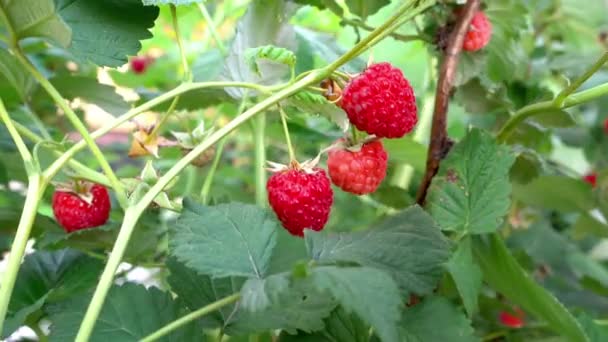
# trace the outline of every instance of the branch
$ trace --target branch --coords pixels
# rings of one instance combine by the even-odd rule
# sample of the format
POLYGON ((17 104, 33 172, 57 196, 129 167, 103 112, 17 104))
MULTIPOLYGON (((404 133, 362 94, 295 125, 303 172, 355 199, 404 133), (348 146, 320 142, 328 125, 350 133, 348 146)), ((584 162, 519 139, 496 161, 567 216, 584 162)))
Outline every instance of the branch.
POLYGON ((480 0, 468 0, 460 14, 455 26, 449 37, 448 44, 440 70, 439 80, 437 86, 431 133, 430 145, 428 149, 426 171, 417 194, 417 203, 423 205, 425 201, 428 189, 433 178, 437 172, 441 160, 445 155, 451 146, 450 140, 448 139, 446 125, 449 99, 452 88, 458 61, 465 35, 468 29, 473 16, 479 7, 480 0))

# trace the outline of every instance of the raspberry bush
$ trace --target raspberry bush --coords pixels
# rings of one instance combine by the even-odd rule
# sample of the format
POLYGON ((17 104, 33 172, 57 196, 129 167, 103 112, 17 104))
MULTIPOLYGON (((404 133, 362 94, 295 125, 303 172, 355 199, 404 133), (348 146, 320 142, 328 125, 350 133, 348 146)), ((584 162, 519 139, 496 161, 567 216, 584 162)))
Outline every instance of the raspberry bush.
POLYGON ((9 341, 323 341, 608 341, 606 245, 608 210, 608 39, 608 6, 604 1, 446 0, 321 0, 154 0, 90 1, 25 0, 0 2, 0 338, 9 341))

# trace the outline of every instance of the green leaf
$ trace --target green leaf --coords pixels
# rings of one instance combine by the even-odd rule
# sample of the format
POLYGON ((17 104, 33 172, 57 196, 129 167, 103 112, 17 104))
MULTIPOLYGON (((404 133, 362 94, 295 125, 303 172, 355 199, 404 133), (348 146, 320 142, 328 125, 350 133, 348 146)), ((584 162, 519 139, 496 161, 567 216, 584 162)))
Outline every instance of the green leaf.
MULTIPOLYGON (((299 73, 310 70, 311 67, 314 66, 317 57, 326 62, 331 62, 337 59, 344 54, 347 50, 339 45, 336 41, 335 36, 329 34, 316 32, 296 25, 295 29, 298 46, 297 53, 298 58, 297 60, 296 71, 299 73)), ((352 59, 343 66, 343 70, 347 72, 358 73, 365 69, 367 62, 359 57, 352 59)))
POLYGON ((251 68, 256 74, 261 75, 260 68, 258 64, 258 60, 262 59, 286 65, 291 68, 295 67, 296 59, 295 53, 290 50, 272 45, 267 45, 259 47, 250 48, 245 51, 245 59, 251 68))
MULTIPOLYGON (((3 76, 4 80, 0 78, 0 84, 6 81, 14 90, 23 102, 26 98, 35 84, 33 77, 23 68, 17 59, 6 50, 0 48, 0 75, 3 76)), ((1 92, 3 100, 5 99, 5 91, 1 92)))
POLYGON ((436 224, 429 215, 417 206, 409 208, 402 212, 389 218, 376 227, 365 231, 331 234, 316 232, 309 230, 305 231, 305 237, 309 255, 315 260, 322 262, 354 262, 363 266, 371 267, 386 271, 393 276, 400 288, 405 292, 411 292, 422 295, 432 292, 443 273, 443 264, 449 258, 449 246, 436 224))
POLYGON ((19 1, 6 1, 0 5, 5 13, 15 35, 18 40, 30 37, 35 37, 46 38, 63 47, 68 47, 72 41, 72 29, 63 21, 58 12, 60 9, 53 0, 21 0, 19 1))
MULTIPOLYGON (((227 80, 258 83, 267 85, 276 83, 287 75, 288 68, 265 61, 259 61, 258 64, 261 77, 250 69, 245 58, 245 51, 250 48, 255 48, 267 45, 272 45, 294 51, 295 47, 295 34, 293 28, 288 22, 289 15, 295 7, 283 1, 275 0, 261 0, 251 2, 246 13, 237 25, 235 37, 231 46, 230 52, 226 59, 223 75, 227 80)), ((237 98, 241 97, 243 93, 242 89, 231 88, 226 90, 230 95, 237 98)))
POLYGON ((390 3, 390 0, 345 0, 346 4, 352 13, 359 16, 363 21, 369 16, 374 14, 382 8, 390 3))
POLYGON ((281 333, 279 340, 282 342, 369 342, 369 328, 357 315, 347 312, 342 306, 338 306, 324 321, 325 327, 322 331, 318 331, 311 334, 300 332, 296 335, 290 335, 286 333, 281 333))
POLYGON ((211 49, 204 52, 197 57, 193 62, 191 67, 193 76, 195 82, 202 82, 214 80, 219 76, 222 70, 223 66, 223 55, 219 49, 211 49))
POLYGON ((510 179, 520 184, 527 184, 539 176, 540 176, 543 166, 543 161, 541 156, 533 150, 525 149, 518 154, 514 163, 510 171, 510 179))
POLYGON ((471 248, 471 240, 467 237, 460 241, 457 249, 450 259, 447 264, 447 268, 454 281, 462 299, 465 309, 470 317, 477 311, 478 305, 478 298, 482 285, 482 275, 481 270, 474 260, 471 248))
POLYGON ((349 121, 347 116, 343 109, 327 100, 324 96, 309 92, 303 91, 297 93, 286 100, 286 104, 294 107, 306 114, 311 115, 321 115, 326 117, 340 127, 341 131, 346 131, 349 126, 349 121))
POLYGON ((252 278, 248 279, 243 285, 241 292, 241 304, 244 309, 251 312, 259 312, 271 306, 273 300, 273 296, 277 296, 288 289, 289 285, 289 280, 286 274, 278 274, 276 275, 272 275, 264 279, 252 278))
MULTIPOLYGON (((84 76, 63 75, 54 77, 49 80, 64 98, 72 100, 78 97, 88 103, 97 105, 107 112, 116 116, 123 114, 131 108, 131 107, 121 96, 117 94, 114 87, 99 83, 97 79, 84 76)), ((53 101, 44 89, 38 88, 33 95, 33 107, 43 107, 45 103, 53 103, 53 101)))
POLYGON ((206 1, 204 0, 143 0, 144 5, 149 6, 153 5, 157 6, 170 4, 177 5, 186 5, 194 3, 202 3, 206 1))
POLYGON ((290 234, 284 229, 277 229, 277 243, 272 255, 268 273, 273 274, 290 271, 292 270, 293 265, 300 261, 308 261, 309 259, 304 241, 300 237, 296 237, 290 234))
POLYGON ((210 275, 214 277, 239 276, 262 278, 267 273, 273 249, 276 243, 277 222, 269 212, 256 206, 237 203, 225 204, 209 207, 199 205, 190 200, 185 200, 183 211, 170 234, 170 253, 200 273, 210 275))
POLYGON ((404 338, 402 342, 433 342, 437 341, 466 342, 481 341, 476 337, 470 322, 465 315, 450 302, 446 299, 441 297, 431 297, 425 299, 420 303, 410 308, 406 309, 403 315, 401 326, 402 334, 404 338))
POLYGON ((382 340, 388 342, 399 341, 399 333, 397 327, 400 317, 401 297, 397 286, 393 280, 388 274, 376 269, 365 267, 352 267, 348 268, 330 267, 318 267, 313 270, 310 276, 313 283, 319 290, 326 291, 335 297, 347 312, 353 312, 373 327, 382 340))
POLYGON ((553 109, 542 113, 534 115, 531 120, 541 125, 546 127, 550 127, 561 128, 574 126, 576 125, 576 121, 572 115, 572 114, 566 111, 558 109, 553 109))
POLYGON ((493 137, 479 129, 473 129, 461 142, 455 145, 441 164, 440 168, 430 187, 427 201, 429 210, 431 214, 443 229, 478 234, 495 231, 502 221, 503 216, 507 213, 510 203, 510 192, 509 171, 515 159, 506 146, 498 144, 493 137))
MULTIPOLYGON (((174 300, 171 294, 154 287, 145 288, 145 286, 127 283, 121 286, 113 286, 110 290, 96 323, 89 341, 93 342, 112 341, 137 341, 173 321, 185 315, 189 312, 181 305, 180 300, 174 300)), ((51 333, 48 339, 52 342, 73 341, 76 335, 91 298, 90 294, 75 297, 71 300, 56 304, 50 307, 51 333)), ((167 342, 192 341, 204 341, 204 336, 201 329, 195 321, 158 340, 167 342)))
MULTIPOLYGON (((90 61, 100 66, 106 66, 115 67, 120 66, 127 62, 127 56, 136 55, 141 48, 140 40, 149 39, 152 35, 148 29, 152 27, 159 13, 159 9, 155 7, 145 7, 140 0, 106 1, 72 0, 55 0, 60 15, 72 30, 72 43, 69 49, 76 57, 84 61, 90 61)), ((21 3, 24 1, 17 1, 13 3, 21 3)))
POLYGON ((426 165, 427 151, 427 147, 419 143, 408 137, 396 139, 384 139, 382 143, 390 156, 389 161, 390 163, 409 164, 417 171, 424 172, 426 165))
POLYGON ((509 252, 500 236, 492 234, 483 238, 479 237, 474 240, 473 249, 475 257, 482 270, 484 279, 490 286, 526 311, 548 323, 548 327, 569 341, 588 341, 587 337, 579 324, 565 307, 550 293, 535 282, 521 267, 509 252))
POLYGON ((588 337, 590 342, 602 342, 608 340, 608 328, 605 324, 601 325, 594 322, 594 319, 585 313, 578 316, 577 319, 585 331, 588 337))
POLYGON ((74 250, 65 249, 53 252, 37 251, 26 256, 22 265, 21 265, 9 305, 7 319, 7 324, 3 332, 3 336, 8 336, 16 329, 25 323, 26 317, 40 309, 45 303, 61 301, 79 293, 84 292, 95 286, 103 266, 101 261, 88 257, 81 253, 74 250))
POLYGON ((595 206, 591 187, 582 180, 562 176, 542 175, 526 185, 514 184, 513 189, 513 197, 517 200, 527 205, 556 210, 563 212, 586 211, 593 209, 595 206))

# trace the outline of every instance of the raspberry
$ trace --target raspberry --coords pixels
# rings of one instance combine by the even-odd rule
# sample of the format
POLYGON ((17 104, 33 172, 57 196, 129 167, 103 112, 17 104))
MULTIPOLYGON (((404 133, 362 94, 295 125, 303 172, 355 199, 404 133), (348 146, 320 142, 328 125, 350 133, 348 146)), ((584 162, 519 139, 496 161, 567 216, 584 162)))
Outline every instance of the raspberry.
POLYGON ((102 225, 106 223, 109 217, 111 206, 109 195, 107 190, 104 186, 97 184, 86 183, 83 185, 77 185, 77 187, 85 190, 76 192, 57 188, 53 195, 52 202, 52 206, 55 218, 59 223, 68 233, 86 228, 90 228, 102 225), (85 201, 85 196, 89 200, 85 201))
POLYGON ((519 308, 515 314, 513 314, 505 311, 501 311, 499 315, 499 319, 502 324, 508 327, 513 328, 520 328, 524 326, 524 313, 519 308))
POLYGON ((333 192, 328 178, 324 170, 319 168, 314 168, 308 172, 302 169, 291 168, 275 173, 268 179, 267 186, 268 197, 270 205, 283 225, 292 235, 303 236, 303 230, 307 228, 317 231, 322 230, 328 219, 333 201, 333 192))
POLYGON ((350 121, 356 128, 378 137, 399 138, 410 132, 417 122, 417 110, 414 92, 409 82, 403 75, 400 69, 394 67, 388 63, 379 63, 370 66, 362 73, 350 81, 343 91, 341 105, 347 114, 350 121))
POLYGON ((371 193, 375 191, 386 176, 387 162, 387 154, 382 144, 378 139, 364 144, 359 151, 354 152, 343 148, 337 148, 329 151, 327 164, 330 177, 333 183, 344 191, 359 195, 371 193))
POLYGON ((593 172, 588 174, 583 177, 583 180, 588 183, 591 184, 592 187, 595 187, 597 182, 597 173, 593 172))
POLYGON ((150 61, 145 57, 135 57, 130 60, 130 67, 132 71, 136 74, 142 74, 145 72, 150 61))
POLYGON ((608 117, 606 120, 605 118, 604 125, 604 131, 608 136, 608 117))
POLYGON ((486 46, 489 42, 491 38, 492 32, 492 26, 486 15, 481 11, 479 11, 474 14, 468 31, 466 32, 463 43, 463 49, 467 51, 477 51, 481 49, 486 46))

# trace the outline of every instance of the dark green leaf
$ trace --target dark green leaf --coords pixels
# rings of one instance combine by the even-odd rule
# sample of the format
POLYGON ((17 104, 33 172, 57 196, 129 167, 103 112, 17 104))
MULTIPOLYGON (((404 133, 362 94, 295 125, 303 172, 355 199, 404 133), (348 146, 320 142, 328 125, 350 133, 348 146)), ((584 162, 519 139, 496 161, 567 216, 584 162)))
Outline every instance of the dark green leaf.
POLYGON ((543 166, 543 162, 540 155, 533 150, 527 149, 519 153, 510 171, 510 176, 511 180, 516 182, 520 184, 527 184, 539 176, 540 176, 543 166))
MULTIPOLYGON (((6 50, 0 48, 0 76, 8 83, 7 86, 11 86, 23 102, 26 99, 28 95, 35 83, 33 78, 21 65, 17 59, 6 50)), ((1 92, 3 100, 6 102, 5 95, 5 91, 1 92)), ((3 81, 1 77, 0 81, 3 81)))
POLYGON ((185 5, 195 3, 201 3, 205 1, 206 0, 143 0, 144 5, 157 5, 155 6, 171 4, 176 5, 185 5))
POLYGON ((500 224, 509 207, 511 186, 508 177, 509 171, 515 159, 506 146, 499 145, 492 136, 478 129, 473 129, 462 141, 454 146, 446 158, 442 162, 438 173, 434 178, 429 190, 427 205, 432 215, 443 229, 476 234, 491 232, 496 230, 500 224))
POLYGON ((397 327, 400 317, 400 308, 402 304, 398 288, 394 281, 388 274, 373 268, 361 267, 340 268, 336 267, 320 267, 314 269, 310 276, 313 283, 319 290, 326 291, 335 297, 347 312, 353 312, 373 327, 378 335, 386 342, 399 341, 399 333, 397 327))
POLYGON ((384 221, 377 227, 365 231, 334 234, 319 233, 309 230, 305 231, 306 241, 309 254, 313 259, 322 262, 353 262, 366 266, 384 270, 391 274, 403 291, 419 294, 428 294, 434 289, 443 272, 443 264, 449 258, 449 246, 434 221, 419 206, 414 206, 384 221))
POLYGON ((474 240, 473 248, 475 257, 482 270, 484 279, 490 286, 526 311, 549 324, 549 328, 571 341, 588 341, 587 337, 579 324, 565 307, 550 293, 535 282, 520 266, 510 253, 499 235, 492 234, 484 238, 479 237, 474 240))
POLYGON ((586 211, 594 208, 594 202, 590 186, 582 180, 561 176, 542 175, 526 185, 513 184, 513 197, 525 204, 533 206, 556 210, 564 212, 581 211, 586 211))
POLYGON ((453 278, 466 310, 470 317, 477 311, 478 305, 478 298, 482 285, 482 275, 481 270, 474 260, 471 248, 471 242, 470 238, 464 238, 459 244, 454 254, 447 263, 447 268, 453 278))
POLYGON ((369 328, 359 317, 354 314, 349 314, 343 307, 339 306, 324 320, 325 328, 321 331, 315 332, 311 334, 300 332, 296 335, 290 335, 283 332, 280 336, 280 342, 369 342, 369 328))
POLYGON ((277 229, 277 243, 272 255, 268 273, 273 274, 290 271, 295 264, 299 261, 308 261, 308 257, 304 241, 300 237, 296 237, 290 234, 284 229, 277 229))
POLYGON ((174 226, 170 238, 170 248, 171 254, 202 274, 206 274, 216 277, 236 276, 255 277, 261 278, 266 274, 270 264, 271 255, 276 242, 277 222, 269 212, 256 206, 236 203, 225 204, 209 207, 199 205, 190 200, 185 200, 182 214, 174 226))
MULTIPOLYGON (((149 30, 154 24, 159 12, 157 7, 145 7, 140 0, 106 1, 71 0, 55 0, 60 17, 70 26, 72 33, 72 43, 69 49, 76 57, 84 61, 90 61, 100 66, 107 66, 114 67, 122 65, 127 62, 127 56, 137 54, 141 47, 140 41, 151 37, 149 30)), ((23 3, 23 1, 18 1, 14 3, 23 3)))
POLYGON ((53 252, 38 251, 26 256, 18 274, 8 310, 7 325, 3 332, 4 336, 10 335, 15 329, 24 324, 27 316, 39 310, 45 303, 61 301, 72 296, 86 291, 95 286, 103 266, 101 261, 88 257, 74 250, 66 249, 53 252))
POLYGON ((438 342, 442 341, 459 342, 471 342, 481 340, 475 334, 470 322, 462 312, 446 299, 441 297, 433 297, 424 299, 421 303, 405 310, 401 323, 401 328, 404 342, 438 342))
POLYGON ((311 115, 321 115, 326 117, 339 126, 344 131, 348 129, 349 123, 346 113, 337 105, 327 100, 324 96, 308 92, 300 92, 286 100, 286 104, 294 107, 306 114, 311 115))
MULTIPOLYGON (((104 305, 100 313, 89 341, 93 342, 112 341, 137 341, 188 313, 178 300, 174 300, 171 294, 154 287, 145 288, 144 286, 128 283, 121 286, 114 286, 110 289, 104 305)), ((91 299, 91 295, 82 295, 50 307, 51 331, 49 341, 54 342, 73 341, 79 328, 85 312, 91 299)), ((183 341, 204 341, 204 336, 201 329, 195 321, 157 340, 174 342, 183 341)))

